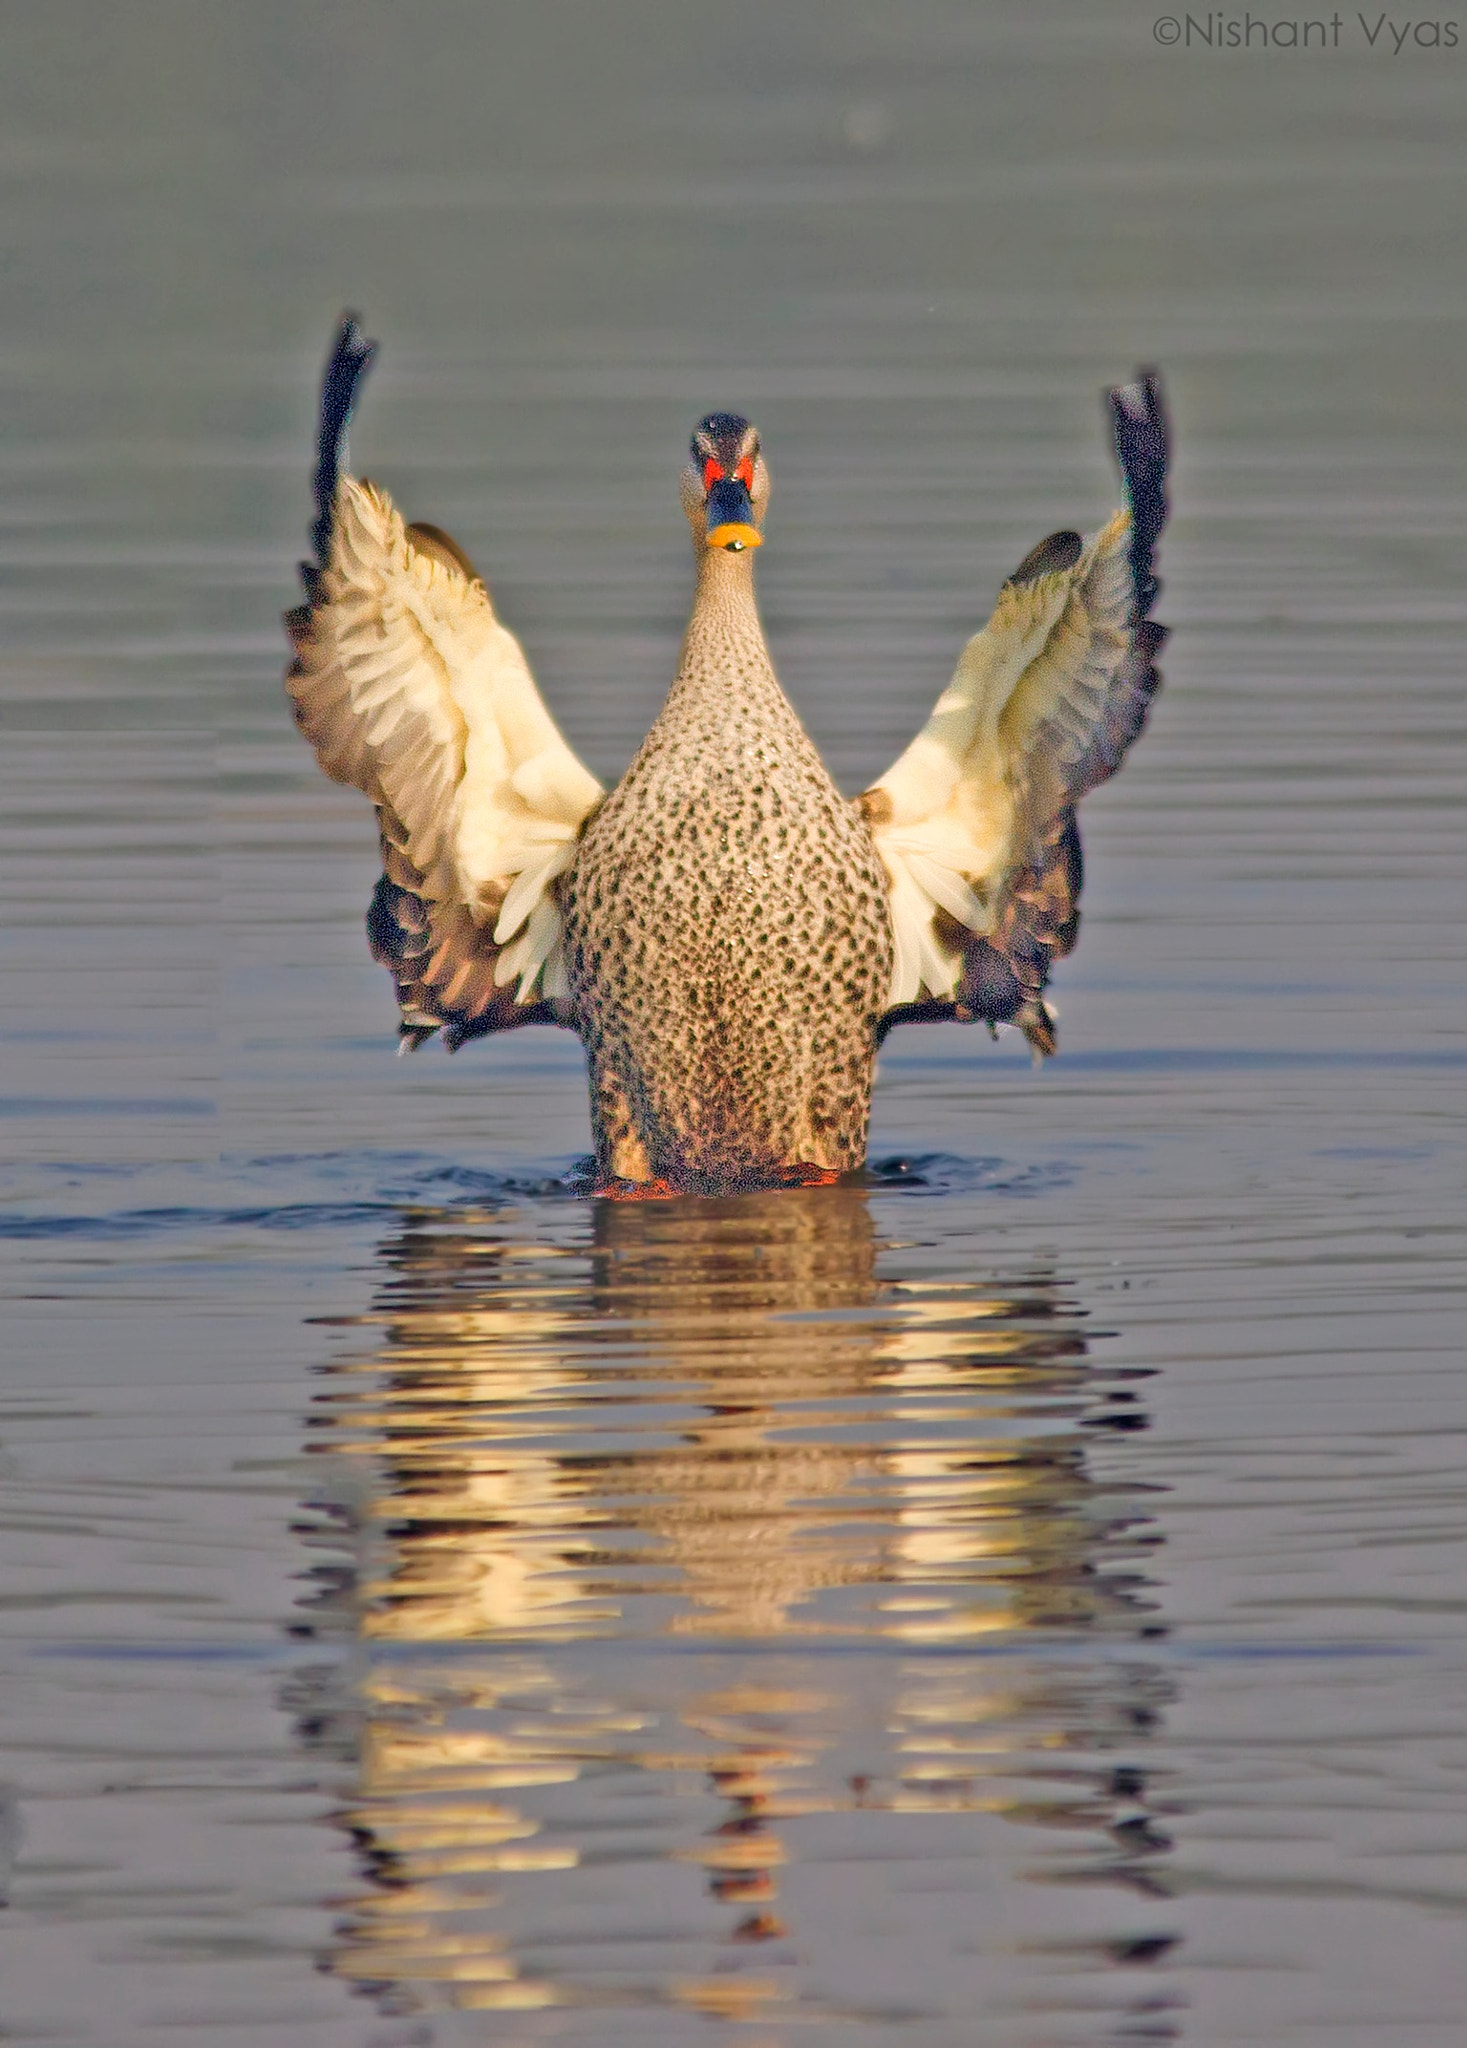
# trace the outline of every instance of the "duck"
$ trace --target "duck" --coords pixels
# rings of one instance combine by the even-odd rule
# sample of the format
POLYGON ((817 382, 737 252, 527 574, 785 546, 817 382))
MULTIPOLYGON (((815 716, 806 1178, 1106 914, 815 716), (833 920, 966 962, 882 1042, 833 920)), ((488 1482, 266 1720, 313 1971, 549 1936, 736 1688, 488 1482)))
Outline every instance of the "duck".
POLYGON ((286 615, 292 712, 327 776, 361 790, 375 807, 382 868, 365 920, 370 948, 396 986, 401 1051, 438 1036, 451 1052, 482 1036, 539 1024, 575 1031, 587 1054, 596 1193, 626 1200, 837 1182, 863 1172, 877 1051, 893 1027, 946 1020, 1021 1031, 1037 1061, 1057 1050, 1050 970, 1076 943, 1083 872, 1077 805, 1120 766, 1158 692, 1155 549, 1166 519, 1170 432, 1160 374, 1148 368, 1106 394, 1126 501, 1095 533, 1053 532, 1009 575, 922 728, 888 770, 851 799, 839 792, 775 673, 756 601, 754 565, 765 540, 771 476, 757 428, 739 413, 711 411, 694 426, 679 486, 695 557, 693 603, 668 697, 629 768, 609 792, 569 748, 471 560, 439 526, 406 522, 386 491, 348 471, 346 432, 375 347, 351 313, 343 317, 323 375, 306 600, 286 615))

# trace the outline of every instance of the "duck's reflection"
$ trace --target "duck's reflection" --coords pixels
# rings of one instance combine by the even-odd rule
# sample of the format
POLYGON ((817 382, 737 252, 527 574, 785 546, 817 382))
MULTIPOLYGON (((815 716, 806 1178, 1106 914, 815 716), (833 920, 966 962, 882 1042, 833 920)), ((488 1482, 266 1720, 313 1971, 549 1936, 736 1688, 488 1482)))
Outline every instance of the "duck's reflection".
MULTIPOLYGON (((869 2012, 860 1956, 843 1966, 840 1996, 796 1951, 841 1942, 838 1865, 945 1857, 945 1912, 965 1893, 951 1859, 992 1861, 992 1821, 1005 1823, 1009 1877, 1051 1879, 1050 1898, 1098 1896, 1088 1877, 1160 1895, 1167 1845, 1134 1754, 1165 1700, 1141 1558, 1154 1533, 1135 1493, 1091 1475, 1093 1431, 1139 1424, 1135 1387, 1100 1372, 1055 1275, 1034 1271, 979 1286, 922 1280, 916 1256, 879 1248, 865 1191, 823 1189, 718 1202, 595 1206, 587 1245, 584 1211, 493 1216, 408 1222, 384 1247, 373 1347, 325 1368, 312 1420, 326 1475, 305 1534, 322 1547, 303 1629, 357 1648, 299 1683, 294 1704, 307 1740, 336 1747, 353 1775, 342 1817, 368 1879, 344 1914, 330 1966, 392 2008, 629 2008, 676 2001, 712 2019, 869 2012)), ((1073 1970, 1161 1955, 1166 1931, 1069 1911, 1023 1912, 1008 1898, 994 1954, 1042 1950, 1073 1970)), ((1143 2000, 1154 2039, 1170 2035, 1153 1995, 1143 2000)), ((858 1882, 844 1939, 860 1948, 858 1882)))

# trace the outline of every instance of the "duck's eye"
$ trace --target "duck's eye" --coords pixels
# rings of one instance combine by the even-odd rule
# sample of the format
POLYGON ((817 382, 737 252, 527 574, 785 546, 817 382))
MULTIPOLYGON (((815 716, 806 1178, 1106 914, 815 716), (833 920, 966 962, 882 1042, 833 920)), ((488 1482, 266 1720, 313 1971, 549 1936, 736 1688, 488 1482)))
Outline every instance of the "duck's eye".
POLYGON ((703 487, 706 492, 711 489, 714 483, 724 480, 725 472, 723 466, 714 458, 710 457, 705 460, 703 470, 703 487))
POLYGON ((753 479, 754 458, 751 454, 743 458, 737 466, 734 473, 736 479, 748 490, 752 491, 753 479))

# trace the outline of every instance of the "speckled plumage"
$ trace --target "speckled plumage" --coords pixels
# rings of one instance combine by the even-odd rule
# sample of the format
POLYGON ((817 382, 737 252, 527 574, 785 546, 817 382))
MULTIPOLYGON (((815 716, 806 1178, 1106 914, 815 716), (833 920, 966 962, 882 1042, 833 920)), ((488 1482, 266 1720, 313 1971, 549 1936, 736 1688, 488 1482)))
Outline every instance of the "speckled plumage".
POLYGON ((598 1182, 607 1193, 708 1192, 831 1177, 863 1165, 876 1046, 893 1025, 938 1020, 1015 1026, 1040 1058, 1055 1051, 1054 1014, 1044 997, 1052 964, 1074 945, 1083 872, 1075 806, 1124 759, 1159 687, 1154 548, 1167 514, 1168 427, 1159 378, 1146 370, 1108 396, 1129 505, 1088 540, 1066 529, 1033 548, 1003 587, 987 625, 969 639, 930 717, 896 762, 851 804, 839 795, 774 676, 754 602, 753 569, 771 485, 755 428, 738 414, 710 413, 695 426, 681 488, 698 567, 693 611, 668 701, 632 766, 609 797, 565 744, 510 633, 461 549, 437 528, 406 523, 386 493, 343 472, 344 431, 374 344, 345 317, 323 381, 312 562, 303 565, 306 601, 285 620, 295 654, 286 679, 296 718, 329 776, 362 789, 376 808, 385 867, 367 918, 370 947, 394 977, 405 1049, 441 1034, 450 1051, 476 1037, 542 1021, 577 1031, 589 1057, 598 1182))
POLYGON ((865 821, 838 793, 773 673, 754 603, 751 555, 704 549, 693 615, 669 699, 624 779, 591 818, 564 886, 567 967, 590 1067, 598 1172, 603 1177, 709 1188, 773 1178, 794 1162, 852 1171, 864 1160, 877 1027, 891 975, 892 940, 884 872, 865 821))

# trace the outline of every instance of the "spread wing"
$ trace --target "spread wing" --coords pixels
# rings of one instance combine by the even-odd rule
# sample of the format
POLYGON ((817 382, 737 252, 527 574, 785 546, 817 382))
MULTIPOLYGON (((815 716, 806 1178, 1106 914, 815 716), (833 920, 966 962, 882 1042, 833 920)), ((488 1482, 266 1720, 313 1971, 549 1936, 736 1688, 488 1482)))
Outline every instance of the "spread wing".
POLYGON ((896 963, 883 1030, 898 1022, 951 1018, 1014 1023, 1039 1057, 1055 1050, 1054 1013, 1042 998, 1052 962, 1070 950, 1078 933, 1082 862, 1075 810, 1080 798, 1114 772, 1143 726, 1160 678, 1154 662, 1166 631, 1149 617, 1159 587, 1151 563, 1165 517, 1169 434, 1159 377, 1142 371, 1135 383, 1108 394, 1129 505, 1092 538, 1058 532, 1037 547, 1004 585, 988 625, 969 641, 928 723, 890 770, 859 799, 889 876, 896 963))
POLYGON ((453 542, 436 528, 407 525, 384 492, 343 472, 345 430, 357 388, 374 348, 349 317, 340 330, 323 388, 314 565, 301 565, 308 601, 285 620, 297 656, 286 678, 296 717, 328 776, 362 789, 377 807, 384 869, 366 919, 372 951, 394 973, 404 1042, 415 1045, 441 1028, 450 1050, 472 1036, 536 1021, 571 1023, 557 884, 573 860, 580 830, 603 791, 566 745, 540 697, 518 642, 498 621, 484 586, 453 542))

